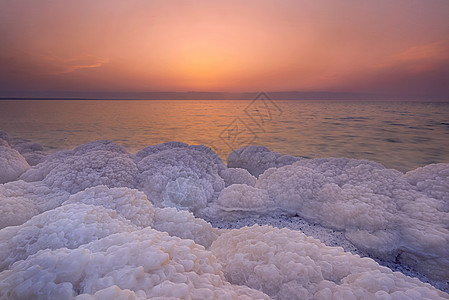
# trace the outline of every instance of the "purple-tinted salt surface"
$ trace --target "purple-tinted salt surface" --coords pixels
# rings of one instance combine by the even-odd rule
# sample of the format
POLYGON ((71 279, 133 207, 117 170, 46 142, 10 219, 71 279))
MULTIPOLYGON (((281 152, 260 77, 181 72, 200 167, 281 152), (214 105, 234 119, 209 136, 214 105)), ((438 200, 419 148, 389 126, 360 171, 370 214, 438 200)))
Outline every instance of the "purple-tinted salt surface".
POLYGON ((174 142, 146 147, 134 155, 110 141, 98 141, 48 155, 39 145, 17 139, 15 143, 4 132, 0 133, 0 298, 20 299, 24 298, 95 299, 126 297, 133 299, 181 298, 284 299, 375 298, 387 299, 396 298, 448 299, 449 263, 449 164, 430 165, 404 174, 371 161, 342 158, 307 159, 282 155, 261 147, 245 147, 230 154, 228 168, 210 148, 174 142))

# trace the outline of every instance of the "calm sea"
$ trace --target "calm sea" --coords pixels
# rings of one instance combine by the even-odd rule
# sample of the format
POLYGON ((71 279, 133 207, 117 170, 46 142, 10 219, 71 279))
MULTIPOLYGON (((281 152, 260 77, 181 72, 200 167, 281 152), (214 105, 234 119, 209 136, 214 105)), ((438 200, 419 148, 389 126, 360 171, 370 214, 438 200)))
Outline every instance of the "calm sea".
POLYGON ((72 148, 80 144, 99 139, 109 139, 124 146, 131 152, 135 152, 148 145, 171 141, 180 141, 190 144, 202 144, 210 146, 225 160, 230 151, 249 144, 263 145, 272 150, 287 154, 311 158, 328 157, 345 157, 370 159, 381 163, 390 168, 406 171, 431 163, 449 162, 449 103, 330 101, 273 101, 261 99, 256 101, 188 100, 159 101, 148 100, 0 100, 0 129, 8 132, 10 136, 27 138, 54 150, 72 148))

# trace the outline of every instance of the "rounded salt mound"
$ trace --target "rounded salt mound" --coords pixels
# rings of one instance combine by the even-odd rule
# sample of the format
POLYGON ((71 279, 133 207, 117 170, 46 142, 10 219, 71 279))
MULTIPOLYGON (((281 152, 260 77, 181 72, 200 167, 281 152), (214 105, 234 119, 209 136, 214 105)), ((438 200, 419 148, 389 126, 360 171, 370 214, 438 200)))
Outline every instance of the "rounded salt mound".
MULTIPOLYGON (((449 239, 449 214, 445 207, 444 201, 428 197, 405 179, 401 172, 387 169, 376 163, 368 161, 340 158, 328 158, 326 159, 301 160, 291 165, 275 169, 270 169, 260 176, 254 187, 267 190, 270 198, 276 206, 290 214, 296 213, 309 222, 314 222, 329 228, 345 231, 345 237, 361 251, 390 262, 398 261, 402 264, 412 267, 434 280, 445 281, 449 278, 449 248, 447 247, 449 239)), ((425 178, 426 186, 435 186, 444 191, 443 172, 438 172, 439 176, 428 171, 415 174, 420 178, 425 178), (429 182, 428 177, 435 178, 429 182)), ((423 183, 417 186, 424 187, 423 183)))
POLYGON ((188 210, 194 213, 204 208, 211 202, 217 199, 220 191, 225 187, 225 183, 218 173, 226 168, 224 164, 220 159, 211 149, 204 146, 191 146, 185 147, 171 146, 162 144, 162 145, 144 149, 136 154, 138 158, 137 166, 140 172, 138 184, 139 189, 143 191, 153 203, 157 207, 176 207, 177 209, 188 210))
POLYGON ((408 172, 402 177, 410 183, 417 187, 419 191, 420 191, 433 198, 444 201, 444 209, 449 212, 449 163, 441 163, 437 164, 431 164, 408 172))
POLYGON ((0 144, 0 184, 15 180, 30 167, 24 157, 17 151, 11 148, 6 144, 0 144))
POLYGON ((0 271, 7 268, 17 261, 25 259, 29 256, 43 249, 58 249, 64 247, 72 249, 114 233, 123 232, 130 232, 138 229, 138 228, 112 210, 103 207, 83 204, 69 204, 43 213, 32 218, 25 223, 19 226, 12 226, 0 230, 0 271))
POLYGON ((230 186, 233 184, 245 184, 251 186, 255 187, 253 186, 256 184, 257 178, 250 174, 246 169, 236 168, 227 168, 221 171, 220 170, 219 175, 224 179, 226 187, 230 186))
POLYGON ((41 182, 32 182, 30 183, 20 180, 15 181, 0 185, 0 229, 9 226, 21 225, 35 215, 54 208, 60 206, 62 202, 68 199, 69 195, 67 192, 57 189, 52 189, 43 183, 41 182))
POLYGON ((22 224, 31 218, 39 213, 38 209, 33 201, 27 198, 23 197, 5 197, 2 193, 2 189, 0 184, 0 229, 2 229, 9 226, 13 226, 22 224))
POLYGON ((277 168, 283 166, 289 165, 302 158, 287 155, 283 155, 279 153, 271 151, 267 148, 263 146, 258 146, 252 145, 250 146, 245 146, 231 152, 228 157, 228 168, 240 168, 248 170, 249 173, 256 177, 264 173, 267 169, 272 168, 277 168))
POLYGON ((267 191, 244 184, 232 184, 221 191, 217 201, 209 206, 208 209, 202 212, 202 216, 203 216, 209 219, 233 221, 243 217, 246 215, 263 215, 273 211, 274 205, 269 199, 267 191))
POLYGON ((223 266, 223 270, 227 279, 233 284, 245 285, 264 292, 274 299, 445 299, 449 299, 449 295, 442 292, 427 284, 381 266, 369 258, 361 258, 357 255, 346 252, 340 247, 330 247, 325 245, 318 240, 307 236, 298 231, 256 225, 223 233, 212 245, 211 250, 223 266))
POLYGON ((149 226, 159 231, 163 231, 175 236, 185 239, 193 239, 197 244, 204 245, 207 249, 218 236, 218 230, 202 219, 195 218, 192 213, 185 211, 179 211, 174 208, 154 208, 152 204, 143 192, 134 189, 124 188, 109 188, 105 186, 98 186, 90 188, 71 196, 67 201, 63 203, 63 206, 73 203, 80 203, 96 205, 114 210, 119 215, 125 218, 140 228, 149 226))
POLYGON ((196 243, 205 247, 209 248, 213 241, 217 239, 220 233, 220 230, 212 227, 209 223, 200 218, 195 218, 192 213, 185 211, 179 211, 174 208, 156 208, 154 222, 152 226, 155 230, 166 232, 170 235, 179 237, 183 239, 192 239, 196 243))
POLYGON ((121 147, 109 141, 94 141, 80 146, 70 151, 63 151, 56 153, 40 164, 28 170, 20 178, 26 182, 42 181, 50 187, 60 189, 68 192, 72 194, 82 191, 87 188, 99 185, 105 185, 109 187, 135 187, 135 179, 138 173, 137 166, 123 147, 121 147))
POLYGON ((152 226, 154 218, 155 211, 153 206, 144 193, 134 189, 126 188, 109 188, 106 186, 100 185, 85 190, 71 196, 63 205, 74 203, 81 203, 101 206, 113 210, 140 228, 152 226))
POLYGON ((15 264, 10 269, 0 273, 0 299, 70 299, 81 294, 80 299, 90 299, 89 294, 99 298, 105 297, 112 299, 126 296, 132 299, 138 297, 154 299, 158 297, 164 298, 201 299, 270 299, 264 293, 245 287, 232 285, 226 281, 221 270, 221 266, 211 252, 207 251, 190 240, 183 240, 148 228, 132 232, 114 234, 74 249, 43 250, 15 264))

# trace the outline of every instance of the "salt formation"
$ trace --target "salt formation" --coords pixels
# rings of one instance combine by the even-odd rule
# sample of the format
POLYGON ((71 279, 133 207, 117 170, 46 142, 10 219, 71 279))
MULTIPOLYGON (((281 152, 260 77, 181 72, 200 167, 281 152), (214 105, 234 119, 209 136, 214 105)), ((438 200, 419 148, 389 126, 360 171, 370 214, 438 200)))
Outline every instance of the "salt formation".
POLYGON ((220 171, 220 176, 224 179, 225 183, 226 188, 227 187, 233 184, 245 184, 250 186, 254 186, 256 182, 257 179, 249 173, 246 169, 236 168, 227 168, 225 169, 220 171))
POLYGON ((219 157, 209 148, 204 146, 193 146, 185 147, 181 144, 174 143, 157 147, 146 148, 135 155, 141 159, 136 162, 140 172, 138 188, 144 191, 154 204, 158 207, 175 207, 179 209, 189 210, 194 213, 201 209, 206 207, 209 203, 216 200, 220 192, 225 186, 224 180, 220 177, 219 172, 225 169, 226 167, 219 157))
MULTIPOLYGON (((397 261, 413 267, 432 278, 443 281, 449 279, 449 213, 444 198, 449 194, 448 179, 445 175, 449 165, 428 166, 424 170, 411 172, 404 176, 401 172, 386 169, 381 165, 370 161, 338 158, 308 160, 304 159, 283 167, 270 169, 260 176, 254 188, 266 191, 270 197, 268 203, 273 203, 272 209, 278 208, 292 215, 296 214, 311 222, 318 223, 326 227, 344 231, 347 239, 360 249, 372 255, 387 261, 397 261), (416 186, 406 181, 416 182, 416 186), (437 196, 437 200, 428 196, 437 196)), ((234 205, 233 199, 246 199, 235 195, 220 198, 221 208, 234 205)), ((242 185, 240 195, 254 192, 252 187, 242 185)), ((262 208, 259 204, 253 211, 259 212, 262 208)), ((254 201, 249 196, 249 202, 254 201)))
POLYGON ((19 198, 25 198, 31 200, 36 206, 39 212, 40 213, 57 207, 61 205, 64 201, 68 199, 70 195, 69 193, 59 189, 52 189, 46 185, 42 182, 27 182, 20 180, 15 181, 7 183, 3 185, 0 185, 0 199, 4 199, 9 198, 16 200, 19 198))
MULTIPOLYGON (((0 194, 0 229, 4 228, 8 226, 20 225, 39 213, 39 211, 36 206, 34 202, 30 199, 22 197, 4 197, 0 194)), ((0 184, 0 193, 1 193, 2 186, 0 184)))
POLYGON ((42 163, 33 167, 21 176, 21 179, 28 181, 42 181, 52 188, 58 188, 66 191, 72 194, 97 185, 105 185, 111 187, 134 187, 137 173, 137 166, 125 149, 109 141, 96 141, 78 147, 71 151, 63 151, 50 156, 42 163))
POLYGON ((6 139, 2 139, 0 135, 0 146, 8 147, 10 146, 7 140, 6 139))
POLYGON ((174 208, 155 208, 155 216, 154 223, 152 226, 155 230, 166 232, 172 236, 176 236, 181 238, 194 240, 198 244, 203 246, 208 249, 214 240, 216 240, 221 232, 222 231, 215 228, 201 218, 195 218, 192 213, 185 211, 179 211, 174 208))
POLYGON ((2 143, 0 146, 0 184, 8 182, 15 180, 30 167, 25 159, 18 151, 13 149, 9 146, 5 140, 1 139, 2 143))
POLYGON ((19 225, 25 222, 35 215, 54 208, 60 206, 62 202, 68 199, 69 195, 67 192, 57 189, 52 189, 43 183, 41 182, 32 182, 30 183, 19 180, 17 181, 9 182, 0 186, 0 229, 8 226, 19 225))
POLYGON ((449 163, 441 163, 439 164, 433 164, 410 171, 406 173, 403 177, 410 183, 417 187, 418 190, 424 193, 430 197, 443 201, 445 205, 445 210, 449 212, 449 163))
MULTIPOLYGON (((60 151, 49 156, 41 163, 27 170, 20 178, 29 185, 26 189, 30 190, 32 185, 36 186, 33 199, 40 212, 56 207, 66 200, 68 195, 77 193, 91 187, 102 185, 109 187, 121 187, 138 188, 144 191, 155 205, 159 207, 174 207, 195 212, 206 207, 209 202, 215 201, 225 184, 223 178, 218 174, 227 168, 217 155, 210 149, 204 146, 188 146, 182 143, 169 143, 148 147, 134 155, 130 155, 124 148, 109 141, 96 141, 78 147, 73 150, 60 151)), ((34 215, 36 211, 32 210, 27 214, 23 214, 22 218, 18 218, 13 222, 2 221, 2 226, 19 225, 34 215)), ((31 201, 21 199, 21 202, 32 205, 31 201)), ((9 210, 2 210, 0 215, 6 214, 9 210)), ((0 199, 4 203, 13 199, 0 199)), ((9 191, 9 197, 15 196, 9 191)))
POLYGON ((304 235, 300 232, 287 229, 277 229, 267 226, 255 226, 232 230, 223 234, 212 244, 211 249, 223 266, 223 271, 227 279, 234 284, 245 285, 264 292, 274 299, 448 299, 449 295, 421 282, 417 279, 413 279, 402 274, 380 266, 372 259, 364 258, 344 252, 342 248, 326 246, 318 240, 304 235))
POLYGON ((181 142, 167 142, 161 144, 148 146, 143 149, 139 151, 135 154, 136 161, 139 161, 144 158, 153 154, 155 154, 162 151, 174 149, 178 148, 185 149, 189 147, 189 145, 181 142))
POLYGON ((63 205, 78 203, 91 204, 111 209, 140 228, 149 226, 155 229, 169 233, 171 235, 186 239, 192 239, 198 244, 202 245, 208 248, 211 244, 219 235, 219 230, 214 228, 208 223, 201 219, 194 217, 192 213, 185 211, 179 211, 174 208, 154 208, 144 193, 134 189, 124 188, 109 188, 105 186, 99 186, 90 188, 71 196, 63 205))
POLYGON ((191 299, 211 299, 215 298, 232 299, 269 299, 265 294, 247 287, 232 285, 226 281, 221 270, 221 266, 211 252, 207 251, 201 246, 196 245, 193 241, 176 238, 149 228, 136 231, 113 234, 75 249, 62 248, 55 250, 43 250, 15 264, 10 269, 0 273, 0 298, 17 299, 33 298, 46 299, 70 299, 78 295, 85 295, 79 299, 89 299, 88 295, 95 295, 99 298, 106 295, 112 299, 123 296, 139 297, 157 299, 157 297, 191 299))
POLYGON ((230 221, 234 221, 247 215, 264 215, 275 210, 275 206, 270 200, 267 191, 243 184, 232 184, 221 191, 221 192, 217 201, 209 205, 209 207, 201 212, 201 216, 208 219, 224 219, 230 221))
POLYGON ((43 146, 26 139, 20 138, 13 138, 10 142, 13 148, 19 152, 26 160, 30 166, 34 166, 44 161, 48 155, 45 151, 43 146))
POLYGON ((153 225, 155 215, 155 211, 153 206, 144 193, 134 189, 124 188, 110 188, 99 185, 101 186, 92 187, 71 196, 63 205, 67 205, 73 203, 81 203, 101 206, 113 210, 140 228, 141 228, 153 225))
POLYGON ((300 158, 287 155, 283 155, 279 153, 270 151, 268 148, 261 146, 245 146, 241 148, 233 151, 229 154, 228 159, 228 168, 242 168, 248 170, 252 175, 257 177, 261 174, 266 170, 273 167, 279 167, 291 164, 300 159, 300 158))
POLYGON ((229 211, 253 211, 266 210, 270 208, 274 204, 269 201, 268 193, 264 190, 255 188, 254 187, 242 184, 234 184, 224 189, 223 189, 216 203, 222 210, 229 211))
MULTIPOLYGON (((210 148, 173 142, 147 147, 133 155, 111 141, 98 141, 49 155, 40 163, 31 168, 21 154, 10 146, 14 144, 6 134, 0 131, 0 180, 8 183, 0 184, 0 271, 0 298, 71 298, 77 296, 81 299, 132 297, 145 299, 149 297, 192 297, 267 298, 264 292, 275 298, 284 299, 292 296, 321 298, 338 297, 416 298, 449 297, 420 282, 382 268, 369 259, 363 259, 335 248, 329 248, 297 231, 281 230, 265 227, 255 227, 232 231, 214 228, 200 217, 228 222, 243 217, 282 215, 289 222, 300 219, 285 217, 298 215, 312 227, 317 224, 336 230, 361 251, 382 260, 412 267, 438 282, 448 282, 449 275, 449 164, 430 165, 404 174, 370 161, 340 158, 310 159, 283 156, 264 147, 245 147, 230 154, 230 165, 239 168, 228 168, 210 148)), ((40 152, 40 148, 29 142, 15 144, 24 153, 40 152)))
POLYGON ((8 227, 0 231, 0 270, 10 267, 15 262, 24 259, 40 250, 47 249, 57 249, 65 247, 72 249, 77 248, 81 245, 110 235, 119 232, 129 232, 137 230, 138 228, 112 210, 101 207, 83 204, 69 204, 43 213, 32 218, 22 225, 8 227))
POLYGON ((10 146, 10 139, 9 135, 5 132, 1 130, 0 131, 0 146, 10 146))

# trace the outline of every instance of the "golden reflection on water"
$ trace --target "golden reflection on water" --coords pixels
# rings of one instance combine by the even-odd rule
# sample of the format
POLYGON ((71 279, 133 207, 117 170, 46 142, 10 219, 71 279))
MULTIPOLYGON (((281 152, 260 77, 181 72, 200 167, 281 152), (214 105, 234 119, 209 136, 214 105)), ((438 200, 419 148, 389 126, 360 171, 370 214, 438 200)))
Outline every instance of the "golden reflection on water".
POLYGON ((131 152, 136 152, 146 146, 171 141, 180 141, 190 144, 204 144, 210 146, 225 160, 231 150, 249 143, 263 145, 275 151, 298 156, 311 157, 346 157, 372 159, 389 167, 405 171, 433 162, 449 162, 449 103, 322 101, 275 101, 280 111, 273 110, 270 116, 261 105, 252 112, 259 112, 263 119, 262 127, 257 116, 249 117, 245 110, 252 101, 182 100, 101 100, 72 100, 56 101, 16 100, 11 101, 0 101, 0 128, 15 137, 23 137, 56 149, 67 149, 93 140, 109 139, 124 146, 131 152))

